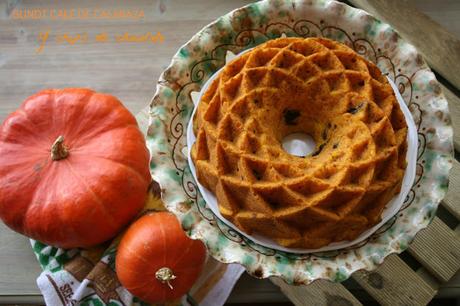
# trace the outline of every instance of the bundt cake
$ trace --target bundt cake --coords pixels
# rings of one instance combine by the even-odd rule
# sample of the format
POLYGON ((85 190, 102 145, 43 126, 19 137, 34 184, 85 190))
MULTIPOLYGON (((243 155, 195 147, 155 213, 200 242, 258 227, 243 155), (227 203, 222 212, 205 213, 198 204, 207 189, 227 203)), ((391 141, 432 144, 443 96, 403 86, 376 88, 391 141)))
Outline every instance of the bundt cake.
POLYGON ((221 214, 247 234, 256 233, 272 239, 284 247, 315 249, 339 241, 355 239, 361 233, 379 222, 385 205, 399 192, 406 167, 407 125, 391 86, 377 67, 343 44, 325 38, 280 38, 262 44, 228 63, 208 88, 200 100, 193 123, 196 140, 191 153, 199 182, 216 196, 221 214), (294 156, 283 150, 282 141, 285 136, 297 132, 307 133, 315 140, 316 148, 313 153, 303 157, 294 156))

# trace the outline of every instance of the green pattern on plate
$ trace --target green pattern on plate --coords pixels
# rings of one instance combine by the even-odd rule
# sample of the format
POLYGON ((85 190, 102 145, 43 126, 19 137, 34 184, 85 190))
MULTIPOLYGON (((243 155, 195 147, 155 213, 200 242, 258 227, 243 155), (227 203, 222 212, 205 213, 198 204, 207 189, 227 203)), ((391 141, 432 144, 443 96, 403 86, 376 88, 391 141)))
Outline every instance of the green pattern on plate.
POLYGON ((434 75, 412 45, 406 44, 390 26, 377 20, 363 11, 335 1, 273 0, 257 2, 231 12, 205 27, 180 49, 160 78, 151 107, 151 117, 147 140, 152 157, 151 174, 164 190, 163 199, 168 209, 179 217, 190 236, 204 241, 213 257, 225 263, 236 262, 244 265, 248 272, 256 277, 280 276, 289 283, 306 284, 318 278, 323 278, 339 282, 345 280, 355 271, 362 269, 372 270, 390 254, 404 251, 417 232, 431 222, 440 201, 446 193, 448 182, 448 174, 452 164, 452 131, 447 103, 436 80, 434 75), (416 180, 401 210, 370 237, 357 245, 341 250, 309 254, 292 254, 263 247, 242 236, 217 219, 204 202, 190 173, 184 148, 186 144, 186 130, 193 104, 190 93, 199 92, 201 87, 212 74, 224 65, 227 52, 237 53, 283 35, 300 37, 323 36, 343 42, 374 63, 396 83, 412 114, 417 127, 419 141, 416 180), (194 203, 185 210, 183 203, 188 201, 194 203))

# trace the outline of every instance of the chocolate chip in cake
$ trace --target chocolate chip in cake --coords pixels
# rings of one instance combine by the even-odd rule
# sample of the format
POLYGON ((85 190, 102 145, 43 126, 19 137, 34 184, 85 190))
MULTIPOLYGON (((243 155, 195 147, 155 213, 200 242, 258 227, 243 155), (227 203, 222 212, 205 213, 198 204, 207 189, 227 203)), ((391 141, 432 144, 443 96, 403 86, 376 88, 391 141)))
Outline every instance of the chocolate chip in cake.
POLYGON ((352 107, 347 110, 347 112, 351 114, 355 114, 363 107, 364 103, 360 103, 359 105, 352 107))
POLYGON ((325 128, 322 133, 322 139, 325 140, 327 139, 328 132, 328 128, 325 128))
POLYGON ((322 144, 318 147, 318 149, 310 156, 316 156, 321 153, 321 152, 325 145, 325 143, 324 143, 322 144))
POLYGON ((257 171, 253 169, 252 170, 253 174, 256 179, 256 180, 260 181, 262 178, 262 174, 257 171))
POLYGON ((297 124, 296 119, 300 116, 300 112, 298 110, 292 109, 286 109, 283 111, 284 121, 286 125, 295 125, 297 124))

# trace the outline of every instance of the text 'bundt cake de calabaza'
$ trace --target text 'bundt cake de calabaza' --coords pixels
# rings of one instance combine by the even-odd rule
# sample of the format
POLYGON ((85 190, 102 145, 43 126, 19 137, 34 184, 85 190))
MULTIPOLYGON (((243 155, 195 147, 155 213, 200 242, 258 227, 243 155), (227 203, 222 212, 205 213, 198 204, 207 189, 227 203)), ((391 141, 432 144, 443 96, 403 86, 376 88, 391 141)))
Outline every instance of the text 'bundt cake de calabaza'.
POLYGON ((352 240, 381 220, 381 213, 385 206, 400 190, 406 164, 407 138, 407 125, 391 86, 377 67, 343 44, 325 38, 280 38, 262 44, 227 64, 207 89, 199 103, 193 123, 196 140, 191 153, 199 182, 216 196, 221 214, 247 234, 255 233, 269 238, 286 247, 315 249, 337 241, 352 240), (291 155, 281 148, 284 136, 299 132, 309 134, 316 142, 316 149, 312 154, 302 157, 291 155))

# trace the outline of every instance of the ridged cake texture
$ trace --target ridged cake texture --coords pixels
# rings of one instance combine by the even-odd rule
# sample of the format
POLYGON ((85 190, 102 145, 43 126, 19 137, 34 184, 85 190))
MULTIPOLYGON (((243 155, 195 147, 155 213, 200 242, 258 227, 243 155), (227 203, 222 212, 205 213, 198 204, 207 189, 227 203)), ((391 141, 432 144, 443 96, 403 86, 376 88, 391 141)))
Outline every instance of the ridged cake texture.
POLYGON ((272 239, 282 246, 300 248, 318 248, 338 241, 351 240, 380 221, 383 208, 400 190, 406 164, 407 138, 407 125, 391 86, 377 67, 343 44, 325 38, 280 38, 262 44, 227 64, 203 95, 194 118, 194 132, 197 138, 191 152, 199 182, 216 196, 221 214, 246 233, 256 233, 272 239), (281 147, 284 136, 297 132, 309 134, 316 143, 316 150, 308 156, 300 157, 289 154, 281 147))

